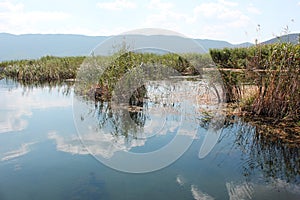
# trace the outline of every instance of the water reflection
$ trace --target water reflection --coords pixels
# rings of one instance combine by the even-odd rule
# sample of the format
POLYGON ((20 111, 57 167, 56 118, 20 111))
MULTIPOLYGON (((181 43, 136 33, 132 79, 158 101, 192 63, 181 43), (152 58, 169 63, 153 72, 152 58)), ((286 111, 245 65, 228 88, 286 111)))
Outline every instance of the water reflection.
POLYGON ((105 185, 105 181, 100 178, 94 172, 90 172, 87 176, 82 177, 81 179, 77 180, 76 184, 73 189, 72 187, 70 194, 69 192, 64 198, 65 199, 85 199, 89 200, 100 199, 109 199, 109 196, 106 190, 105 185))
POLYGON ((0 103, 1 107, 0 124, 0 133, 4 133, 16 131, 21 131, 25 129, 28 125, 26 118, 32 116, 32 109, 46 109, 52 107, 63 107, 70 106, 72 102, 68 98, 71 93, 71 87, 68 85, 64 85, 60 86, 56 85, 46 85, 35 87, 37 86, 25 86, 12 80, 2 79, 0 82, 0 103), (58 99, 57 96, 61 96, 62 94, 65 98, 58 99), (56 94, 55 94, 51 91, 56 91, 56 94))
POLYGON ((86 155, 90 153, 88 151, 77 136, 77 134, 69 135, 68 137, 60 134, 55 131, 50 131, 48 134, 48 138, 56 141, 56 149, 59 151, 61 151, 73 154, 86 155))
MULTIPOLYGON (((61 190, 64 190, 62 199, 70 199, 107 198, 116 192, 115 188, 121 186, 120 182, 125 183, 125 188, 132 191, 133 197, 149 189, 143 185, 146 181, 148 186, 153 188, 153 196, 163 199, 168 195, 178 196, 187 194, 186 199, 299 199, 300 193, 300 175, 299 149, 282 141, 278 138, 274 139, 258 132, 257 128, 237 117, 228 116, 223 126, 223 130, 216 146, 210 156, 201 160, 197 158, 199 147, 209 126, 210 114, 201 103, 190 104, 182 103, 185 98, 201 100, 185 93, 186 88, 197 88, 196 82, 184 81, 162 85, 153 83, 146 88, 148 92, 142 106, 122 105, 115 105, 110 102, 96 102, 95 108, 95 102, 77 98, 80 103, 82 116, 78 118, 86 132, 79 138, 73 126, 71 99, 72 93, 66 96, 62 92, 66 86, 46 87, 27 89, 13 82, 1 82, 1 121, 0 125, 8 127, 6 119, 25 120, 26 126, 11 125, 11 129, 4 129, 1 135, 0 164, 1 176, 0 185, 4 194, 8 196, 15 194, 15 187, 25 187, 24 191, 37 192, 37 190, 57 190, 57 183, 61 182, 61 190), (131 174, 119 173, 102 166, 86 155, 91 151, 106 158, 110 158, 122 151, 141 153, 158 149, 174 138, 180 126, 183 126, 182 138, 188 137, 194 139, 194 143, 186 153, 173 165, 158 172, 136 176, 131 174), (47 183, 45 187, 36 184, 38 180, 47 183), (194 129, 198 129, 196 140, 192 133, 194 129), (174 94, 173 87, 177 88, 178 93, 174 94), (169 184, 162 185, 162 181, 169 184), (49 178, 53 183, 48 183, 49 178), (223 163, 230 163, 229 166, 223 163)), ((121 189, 117 192, 126 194, 127 191, 121 189)), ((21 191, 19 195, 28 194, 21 191)))
MULTIPOLYGON (((78 132, 84 144, 96 158, 104 162, 110 162, 109 166, 112 167, 113 163, 118 166, 118 170, 122 170, 124 163, 119 160, 128 160, 125 167, 127 172, 137 173, 146 172, 146 168, 151 171, 169 165, 182 155, 192 143, 196 135, 198 126, 197 120, 197 116, 199 116, 200 106, 214 106, 217 113, 219 107, 213 104, 219 104, 219 100, 215 93, 206 94, 206 100, 204 103, 198 94, 205 81, 196 78, 193 80, 188 80, 182 77, 173 77, 165 80, 147 80, 143 86, 145 92, 142 100, 135 104, 133 100, 126 104, 122 96, 123 92, 118 94, 116 99, 112 98, 110 102, 96 102, 96 106, 90 101, 84 101, 84 97, 79 94, 74 97, 74 117, 78 132), (139 164, 132 166, 135 162, 140 163, 143 159, 143 165, 139 164), (144 166, 137 170, 138 166, 144 166), (98 149, 94 148, 98 145, 98 149), (131 170, 133 167, 135 171, 131 170)), ((217 127, 210 127, 213 133, 217 127)), ((209 134, 208 138, 212 138, 213 134, 209 134)), ((206 148, 210 150, 203 152, 208 152, 212 149, 206 148)), ((214 146, 212 143, 209 147, 214 146)))
POLYGON ((29 153, 31 145, 32 145, 35 143, 33 142, 29 143, 27 143, 21 144, 21 147, 15 150, 3 153, 3 156, 5 156, 1 158, 1 161, 6 161, 17 158, 26 154, 29 153))
POLYGON ((198 188, 196 185, 191 185, 191 191, 194 199, 197 200, 213 200, 215 199, 211 196, 203 192, 199 189, 198 188))
POLYGON ((246 182, 239 184, 237 184, 232 182, 228 182, 227 181, 226 186, 230 200, 250 199, 252 199, 252 198, 254 191, 253 184, 251 183, 246 182))
POLYGON ((243 160, 241 166, 244 176, 249 177, 260 171, 265 179, 265 180, 278 179, 294 183, 300 183, 300 149, 292 145, 286 143, 276 136, 262 134, 262 133, 257 131, 260 127, 253 126, 239 118, 235 118, 231 116, 227 118, 226 122, 224 125, 224 132, 221 140, 227 137, 233 138, 232 149, 236 148, 240 150, 243 160))
MULTIPOLYGON (((75 96, 74 102, 75 108, 75 119, 77 122, 79 132, 84 140, 89 136, 94 135, 94 142, 96 138, 103 137, 101 141, 109 141, 108 138, 111 139, 112 146, 118 146, 117 148, 129 150, 135 147, 144 145, 146 141, 163 135, 167 135, 164 142, 169 142, 174 136, 174 134, 181 126, 182 130, 179 134, 193 137, 192 131, 197 129, 197 116, 199 116, 199 108, 203 103, 199 104, 200 101, 197 95, 199 88, 199 82, 195 81, 187 81, 182 79, 179 81, 174 78, 174 80, 162 81, 150 81, 144 86, 145 92, 142 101, 131 101, 127 104, 113 101, 110 102, 96 101, 94 105, 91 101, 85 100, 79 96, 75 96), (119 144, 124 144, 124 147, 119 146, 119 144), (186 124, 182 124, 183 120, 186 124)), ((86 142, 91 145, 92 140, 86 142)), ((100 144, 98 148, 103 148, 100 144)))
MULTIPOLYGON (((145 126, 146 120, 146 115, 145 110, 141 107, 134 105, 128 107, 125 105, 112 105, 108 102, 97 102, 96 107, 95 114, 98 120, 99 129, 103 129, 113 135, 116 136, 122 135, 128 138, 131 136, 135 139, 137 138, 136 134, 142 130, 139 129, 145 126)), ((84 120, 84 117, 81 119, 84 120)))
MULTIPOLYGON (((29 153, 36 142, 38 142, 36 138, 32 138, 30 134, 25 134, 29 127, 37 126, 33 129, 39 130, 40 124, 42 124, 42 120, 37 123, 39 124, 30 124, 30 120, 35 116, 33 116, 36 111, 46 111, 52 108, 61 108, 70 107, 72 102, 70 100, 72 88, 70 84, 58 84, 29 85, 24 85, 13 80, 7 79, 1 79, 0 82, 0 125, 0 134, 3 135, 0 152, 0 161, 7 161, 14 160, 29 153), (24 136, 25 138, 20 141, 24 136), (10 142, 5 142, 7 140, 10 142)), ((50 116, 48 119, 44 119, 50 121, 50 116)))

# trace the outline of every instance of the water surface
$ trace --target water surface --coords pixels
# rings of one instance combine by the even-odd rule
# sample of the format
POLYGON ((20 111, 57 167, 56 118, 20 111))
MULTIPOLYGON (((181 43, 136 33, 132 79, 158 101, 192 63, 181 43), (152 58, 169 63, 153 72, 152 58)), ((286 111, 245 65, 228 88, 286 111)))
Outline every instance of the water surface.
MULTIPOLYGON (((286 146, 277 141, 270 141, 256 134, 255 128, 235 117, 227 117, 217 144, 205 158, 199 160, 198 153, 207 132, 207 121, 202 119, 200 111, 194 113, 195 107, 186 107, 185 111, 200 115, 188 121, 190 127, 196 128, 196 134, 190 147, 177 161, 165 168, 154 172, 137 174, 120 172, 110 168, 95 159, 81 142, 75 126, 73 115, 73 98, 90 108, 83 116, 82 121, 92 123, 91 118, 97 122, 99 130, 107 130, 105 135, 99 136, 101 144, 97 143, 93 144, 99 151, 99 155, 109 157, 113 156, 123 150, 138 153, 153 151, 159 149, 174 138, 178 129, 176 122, 181 120, 182 114, 178 114, 184 104, 180 101, 176 104, 154 104, 150 102, 144 105, 144 111, 147 107, 152 112, 132 112, 131 118, 137 123, 136 130, 125 124, 120 125, 114 116, 119 116, 119 123, 126 109, 121 107, 111 113, 111 107, 106 103, 96 103, 78 98, 74 98, 73 87, 66 84, 35 86, 23 86, 11 80, 1 79, 0 85, 0 199, 133 199, 273 199, 300 199, 299 154, 299 149, 286 146), (151 131, 145 132, 141 131, 140 127, 152 127, 154 134, 156 126, 149 126, 149 124, 160 120, 160 115, 156 111, 160 108, 165 108, 164 120, 168 118, 164 134, 156 135, 151 135, 151 131), (114 145, 115 149, 104 149, 102 144, 109 144, 110 139, 115 139, 118 145, 114 145), (145 133, 145 140, 141 140, 137 134, 145 133)), ((185 82, 177 82, 179 89, 181 84, 194 84, 185 82)))

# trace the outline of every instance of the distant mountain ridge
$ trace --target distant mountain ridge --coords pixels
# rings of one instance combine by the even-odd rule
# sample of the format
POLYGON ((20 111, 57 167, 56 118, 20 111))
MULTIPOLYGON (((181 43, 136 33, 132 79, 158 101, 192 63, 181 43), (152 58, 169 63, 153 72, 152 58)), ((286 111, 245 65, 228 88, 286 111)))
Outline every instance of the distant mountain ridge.
POLYGON ((288 42, 294 44, 299 44, 300 42, 300 33, 292 33, 294 34, 289 34, 281 36, 276 37, 271 39, 264 42, 261 43, 263 44, 271 44, 275 43, 288 42))
POLYGON ((7 60, 23 59, 27 59, 38 58, 46 55, 61 56, 71 56, 88 55, 95 46, 109 37, 101 36, 94 37, 92 36, 75 35, 67 34, 32 34, 16 35, 4 33, 0 33, 0 44, 1 48, 0 55, 0 61, 7 60))
MULTIPOLYGON (((111 36, 88 36, 72 34, 31 34, 17 35, 6 33, 0 33, 0 61, 10 60, 27 59, 34 59, 39 58, 46 55, 59 56, 80 56, 89 55, 96 46, 110 37, 111 36)), ((204 39, 194 39, 206 51, 212 48, 221 48, 248 47, 254 44, 248 43, 244 43, 235 45, 225 41, 204 39)), ((291 34, 283 37, 279 41, 298 41, 299 34, 291 34)), ((168 41, 169 37, 177 37, 175 36, 159 36, 168 42, 168 45, 178 46, 181 48, 179 44, 174 44, 170 41, 168 41)), ((277 38, 275 38, 264 42, 267 44, 271 43, 278 42, 277 38)), ((153 38, 153 43, 158 42, 154 40, 157 39, 157 36, 149 36, 153 38)))
MULTIPOLYGON (((94 48, 99 44, 110 37, 108 36, 88 36, 72 34, 29 34, 17 35, 6 33, 0 33, 0 45, 1 49, 0 54, 0 61, 10 60, 27 59, 34 59, 39 58, 46 55, 61 56, 74 56, 89 55, 94 48)), ((195 41, 207 51, 211 48, 232 48, 238 46, 225 41, 212 40, 204 39, 195 39, 195 41)), ((247 43, 245 44, 249 46, 253 44, 247 43)), ((161 36, 167 38, 170 36, 161 36)), ((156 36, 150 36, 154 38, 156 36)), ((171 45, 177 45, 175 44, 170 44, 171 45)))

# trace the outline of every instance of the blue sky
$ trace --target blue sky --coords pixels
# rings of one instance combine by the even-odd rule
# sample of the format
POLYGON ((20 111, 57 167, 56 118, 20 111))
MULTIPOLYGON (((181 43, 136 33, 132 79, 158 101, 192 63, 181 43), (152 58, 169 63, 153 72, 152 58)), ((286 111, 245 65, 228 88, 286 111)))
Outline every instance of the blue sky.
POLYGON ((126 31, 143 28, 160 28, 172 30, 193 38, 226 40, 232 43, 250 42, 254 42, 256 38, 260 41, 263 41, 287 32, 291 33, 300 32, 300 0, 245 0, 241 1, 229 0, 172 0, 88 0, 0 0, 0 32, 4 32, 16 34, 35 33, 66 33, 90 35, 116 35, 126 31), (284 30, 287 25, 289 30, 284 30), (258 23, 261 27, 258 31, 258 23))

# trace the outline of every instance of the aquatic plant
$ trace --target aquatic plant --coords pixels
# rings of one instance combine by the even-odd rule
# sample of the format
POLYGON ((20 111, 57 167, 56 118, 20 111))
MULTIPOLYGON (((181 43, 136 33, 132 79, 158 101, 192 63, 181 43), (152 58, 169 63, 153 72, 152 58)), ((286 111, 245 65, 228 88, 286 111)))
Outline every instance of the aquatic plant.
POLYGON ((258 115, 268 116, 280 119, 285 118, 290 118, 296 120, 300 120, 300 76, 299 78, 300 70, 300 45, 293 45, 289 43, 278 43, 269 47, 270 49, 268 57, 265 61, 266 71, 266 76, 258 81, 258 86, 259 90, 254 101, 253 102, 251 111, 258 115))
POLYGON ((118 98, 117 102, 131 101, 128 103, 139 103, 146 94, 145 90, 144 81, 149 80, 156 80, 165 78, 171 75, 195 75, 200 74, 199 70, 181 55, 170 53, 165 54, 141 53, 126 51, 128 52, 117 53, 111 56, 96 56, 87 58, 84 63, 83 63, 77 78, 80 83, 77 88, 82 94, 88 94, 92 95, 95 91, 95 97, 101 100, 109 100, 112 96, 113 91, 118 98), (132 89, 136 89, 133 92, 132 89))
POLYGON ((253 93, 254 98, 245 105, 244 109, 255 115, 273 117, 276 119, 290 118, 297 121, 300 115, 300 81, 299 77, 300 69, 300 44, 296 45, 289 43, 275 43, 277 44, 263 45, 258 45, 246 48, 230 49, 214 49, 210 51, 212 58, 219 68, 223 79, 227 102, 237 101, 241 96, 242 91, 241 88, 242 79, 252 79, 252 83, 257 86, 257 91, 253 93), (242 69, 244 76, 236 76, 234 69, 242 69), (223 68, 229 68, 233 70, 229 72, 223 68))
POLYGON ((85 57, 62 57, 46 56, 39 59, 25 60, 21 60, 2 62, 0 65, 3 69, 2 73, 7 77, 19 80, 21 82, 27 83, 42 82, 59 81, 57 80, 75 79, 77 70, 79 68, 85 57))

